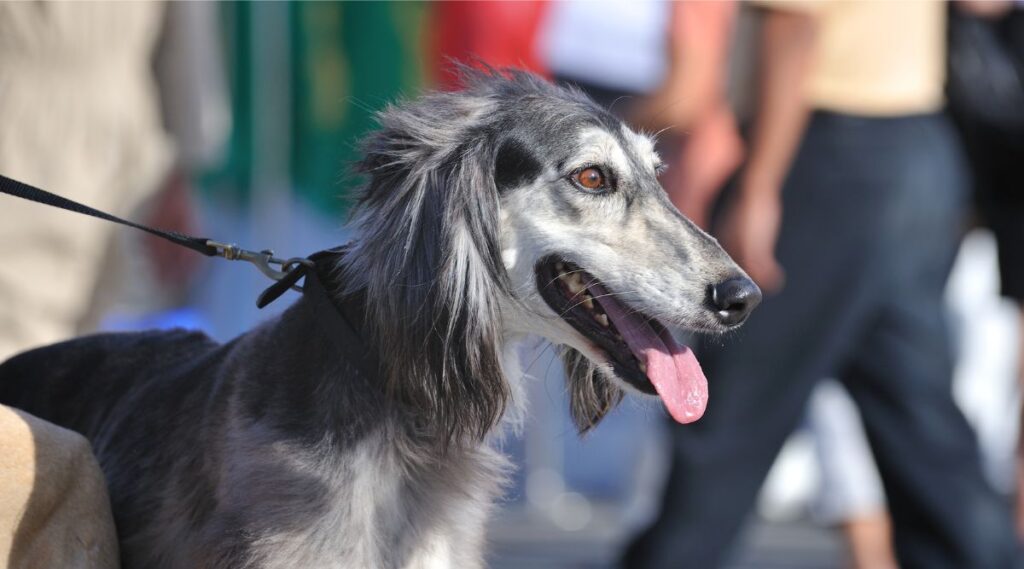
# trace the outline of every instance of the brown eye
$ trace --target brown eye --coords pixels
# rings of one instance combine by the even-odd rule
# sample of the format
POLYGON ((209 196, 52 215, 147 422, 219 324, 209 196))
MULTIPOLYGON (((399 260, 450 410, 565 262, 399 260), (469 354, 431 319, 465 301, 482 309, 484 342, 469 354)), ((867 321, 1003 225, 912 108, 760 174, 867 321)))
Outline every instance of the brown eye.
POLYGON ((590 167, 582 170, 575 176, 577 183, 585 189, 596 190, 602 189, 605 185, 605 179, 603 173, 598 169, 594 167, 590 167))

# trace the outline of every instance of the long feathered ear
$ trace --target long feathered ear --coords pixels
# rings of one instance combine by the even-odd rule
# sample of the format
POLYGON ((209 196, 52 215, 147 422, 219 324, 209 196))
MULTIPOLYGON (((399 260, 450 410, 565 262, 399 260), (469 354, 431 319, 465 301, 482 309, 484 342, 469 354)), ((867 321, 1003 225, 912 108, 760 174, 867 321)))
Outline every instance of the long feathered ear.
POLYGON ((606 414, 616 407, 624 397, 624 392, 607 378, 600 376, 600 372, 588 358, 573 348, 563 346, 561 355, 565 369, 569 392, 571 416, 580 434, 586 433, 598 424, 606 414))
POLYGON ((498 294, 510 294, 510 285, 501 260, 498 233, 498 194, 494 183, 494 154, 477 121, 488 114, 488 99, 457 93, 438 93, 401 106, 390 107, 380 114, 381 129, 367 138, 359 170, 368 177, 354 217, 361 234, 342 263, 349 292, 360 289, 366 292, 366 319, 375 347, 379 350, 388 393, 409 407, 443 446, 481 440, 501 417, 510 395, 501 367, 501 334, 498 294))

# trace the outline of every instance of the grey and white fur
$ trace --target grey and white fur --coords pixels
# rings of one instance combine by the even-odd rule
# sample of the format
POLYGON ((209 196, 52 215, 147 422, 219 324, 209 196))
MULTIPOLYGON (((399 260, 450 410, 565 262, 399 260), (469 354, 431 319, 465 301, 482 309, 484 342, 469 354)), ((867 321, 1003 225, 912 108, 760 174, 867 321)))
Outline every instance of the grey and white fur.
POLYGON ((585 269, 629 308, 673 327, 717 333, 736 325, 756 302, 756 289, 714 240, 674 210, 656 178, 661 163, 648 136, 637 134, 577 90, 558 87, 523 71, 464 71, 465 90, 426 95, 380 112, 380 129, 366 138, 359 170, 366 178, 354 217, 360 236, 318 274, 341 317, 360 339, 340 343, 309 291, 282 315, 222 346, 197 333, 179 331, 90 336, 28 352, 0 365, 0 400, 87 435, 108 479, 125 568, 471 568, 484 566, 484 525, 509 465, 491 445, 522 407, 521 374, 515 369, 514 344, 528 334, 541 335, 562 348, 573 416, 581 432, 590 429, 630 391, 650 394, 639 375, 624 379, 616 362, 546 298, 544 268, 556 261, 585 269), (722 282, 739 283, 747 301, 725 305, 717 293, 722 282), (605 182, 598 192, 579 184, 579 172, 596 167, 605 182))

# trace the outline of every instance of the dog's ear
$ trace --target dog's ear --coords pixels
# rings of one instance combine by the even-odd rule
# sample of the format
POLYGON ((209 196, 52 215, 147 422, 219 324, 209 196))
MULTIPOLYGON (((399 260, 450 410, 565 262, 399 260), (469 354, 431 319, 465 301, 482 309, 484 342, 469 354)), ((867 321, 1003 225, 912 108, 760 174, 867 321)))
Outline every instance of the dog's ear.
POLYGON ((523 142, 513 137, 508 137, 503 140, 499 146, 496 155, 494 169, 494 180, 499 193, 505 193, 534 179, 540 174, 542 166, 538 160, 523 142))
POLYGON ((567 346, 563 346, 561 355, 567 379, 570 402, 570 410, 572 418, 580 434, 586 433, 598 424, 606 414, 616 407, 624 397, 624 392, 607 378, 603 377, 591 361, 578 351, 567 346))
POLYGON ((449 93, 424 97, 413 103, 387 109, 380 117, 382 128, 366 139, 361 170, 368 178, 354 218, 362 234, 342 263, 348 287, 365 289, 367 301, 367 323, 381 358, 386 386, 392 396, 412 409, 444 445, 481 440, 502 416, 511 392, 501 372, 499 294, 511 295, 511 287, 501 259, 499 242, 498 193, 494 178, 495 154, 481 129, 467 128, 472 104, 465 96, 449 93))

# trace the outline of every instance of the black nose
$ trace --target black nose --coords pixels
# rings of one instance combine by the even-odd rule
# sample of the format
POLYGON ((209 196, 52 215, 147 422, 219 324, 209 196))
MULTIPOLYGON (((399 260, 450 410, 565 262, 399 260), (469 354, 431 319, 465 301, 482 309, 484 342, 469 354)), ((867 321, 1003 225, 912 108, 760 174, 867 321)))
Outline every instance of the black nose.
POLYGON ((738 325, 744 321, 752 311, 762 300, 762 294, 758 286, 747 277, 732 277, 709 288, 709 300, 717 318, 723 324, 730 326, 738 325))

